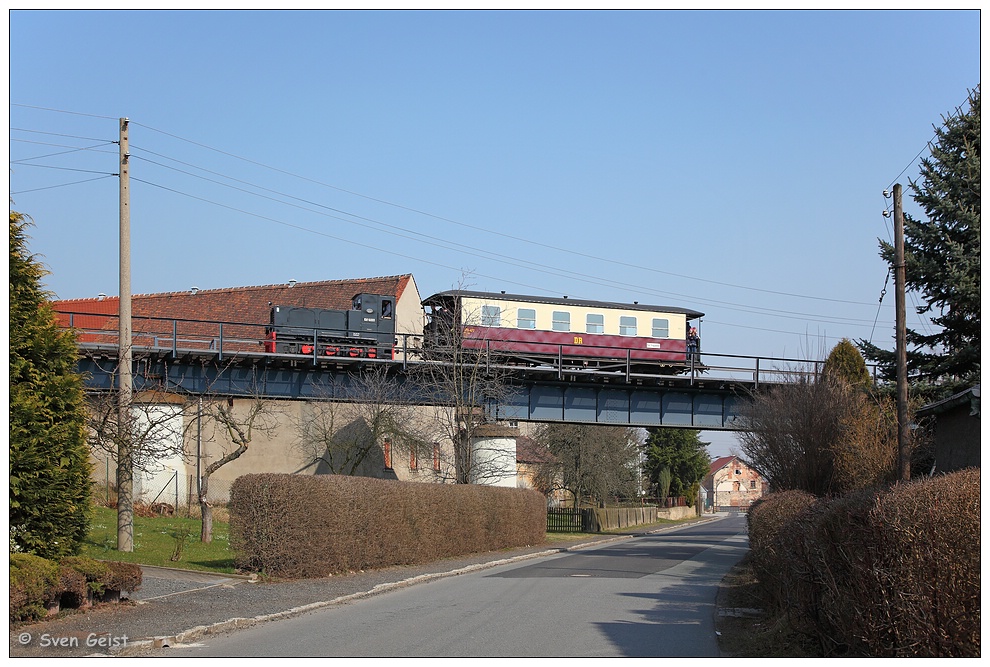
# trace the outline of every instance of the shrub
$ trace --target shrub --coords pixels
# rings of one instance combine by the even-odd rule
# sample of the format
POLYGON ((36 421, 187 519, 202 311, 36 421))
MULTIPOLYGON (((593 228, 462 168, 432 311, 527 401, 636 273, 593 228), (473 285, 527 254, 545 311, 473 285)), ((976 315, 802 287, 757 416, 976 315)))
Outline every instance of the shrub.
POLYGON ((59 569, 55 563, 46 559, 28 554, 16 553, 10 555, 9 572, 10 579, 9 590, 9 622, 16 622, 34 620, 44 617, 48 608, 58 597, 59 569))
POLYGON ((880 566, 877 570, 876 597, 870 606, 876 610, 875 624, 886 630, 866 638, 875 654, 884 656, 977 657, 980 653, 980 469, 970 469, 908 484, 900 484, 879 499, 869 518, 877 534, 880 566))
POLYGON ((546 516, 545 497, 531 490, 465 485, 424 484, 340 476, 296 476, 279 473, 241 476, 232 486, 230 505, 231 544, 239 567, 283 577, 317 577, 334 573, 432 561, 451 556, 542 542, 545 536, 546 516))
POLYGON ((124 591, 131 592, 138 589, 142 581, 142 576, 140 566, 136 564, 110 561, 102 561, 82 556, 64 558, 61 562, 62 566, 72 569, 84 576, 88 591, 97 601, 109 591, 124 591))
POLYGON ((750 537, 754 566, 768 599, 786 613, 791 628, 817 639, 824 655, 867 655, 881 657, 935 657, 980 656, 980 490, 978 469, 898 485, 884 491, 862 491, 842 497, 815 501, 791 493, 773 494, 754 506, 750 513, 750 537))
POLYGON ((747 516, 750 546, 752 552, 754 570, 762 583, 767 602, 782 609, 786 608, 788 601, 787 591, 788 585, 785 575, 792 555, 788 544, 782 533, 789 522, 815 502, 815 498, 812 494, 801 491, 792 490, 778 493, 773 493, 757 501, 751 506, 747 516))

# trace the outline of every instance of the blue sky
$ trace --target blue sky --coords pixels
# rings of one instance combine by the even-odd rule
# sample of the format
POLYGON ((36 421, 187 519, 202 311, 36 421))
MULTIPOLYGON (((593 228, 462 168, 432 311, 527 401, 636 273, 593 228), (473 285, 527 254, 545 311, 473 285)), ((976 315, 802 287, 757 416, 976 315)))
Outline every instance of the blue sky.
MULTIPOLYGON (((30 245, 52 271, 46 285, 61 299, 117 294, 118 209, 117 117, 131 119, 132 290, 144 293, 413 273, 423 296, 464 284, 475 289, 681 306, 706 312, 701 331, 705 352, 797 358, 822 356, 843 336, 893 347, 893 281, 880 305, 887 269, 877 254, 877 240, 893 234, 882 190, 918 177, 918 162, 942 117, 965 103, 967 91, 980 83, 980 12, 952 11, 289 12, 11 11, 10 19, 10 187, 13 208, 34 218, 30 245)), ((906 190, 905 209, 918 214, 906 190)))

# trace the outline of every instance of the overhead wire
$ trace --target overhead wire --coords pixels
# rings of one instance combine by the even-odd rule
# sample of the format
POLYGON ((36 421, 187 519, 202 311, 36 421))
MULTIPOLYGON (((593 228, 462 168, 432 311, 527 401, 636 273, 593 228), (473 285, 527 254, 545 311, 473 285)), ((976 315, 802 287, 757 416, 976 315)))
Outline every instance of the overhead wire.
MULTIPOLYGON (((474 247, 419 232, 411 231, 399 226, 361 216, 225 175, 184 162, 185 165, 269 192, 313 206, 381 226, 375 230, 396 236, 486 259, 496 257, 507 264, 557 276, 571 278, 613 288, 634 288, 644 293, 690 299, 700 303, 723 306, 727 309, 761 315, 772 315, 787 318, 837 323, 841 319, 848 323, 868 323, 868 321, 856 318, 823 318, 817 314, 797 312, 750 305, 742 309, 738 304, 702 298, 635 285, 629 283, 599 278, 522 259, 487 250, 482 251, 474 247)), ((360 226, 365 226, 351 219, 325 213, 267 196, 154 161, 135 153, 131 157, 165 168, 258 197, 295 207, 313 213, 360 226)), ((168 156, 156 153, 158 157, 174 160, 168 156)))
MULTIPOLYGON (((132 121, 132 125, 137 125, 145 128, 218 153, 224 155, 280 173, 325 187, 329 188, 368 200, 373 201, 421 215, 447 222, 467 228, 507 238, 516 241, 571 254, 582 257, 638 269, 649 271, 705 282, 754 291, 792 297, 851 304, 856 305, 866 305, 861 302, 827 298, 810 295, 796 294, 771 290, 766 290, 758 288, 753 288, 700 278, 696 278, 679 274, 661 271, 650 267, 643 267, 619 261, 603 258, 542 243, 491 230, 435 215, 424 211, 394 203, 386 200, 371 197, 297 174, 285 170, 270 166, 260 162, 246 158, 194 141, 179 136, 144 124, 132 121)), ((319 207, 338 212, 343 215, 365 220, 374 224, 386 226, 395 229, 403 229, 405 232, 414 234, 421 237, 433 239, 439 242, 440 240, 430 236, 417 232, 411 232, 402 228, 385 223, 360 216, 314 202, 309 201, 298 198, 253 184, 205 169, 166 156, 162 156, 166 159, 175 161, 182 164, 211 173, 236 182, 241 182, 256 188, 270 191, 282 196, 307 202, 310 205, 319 207)), ((810 317, 818 317, 817 315, 807 314, 793 313, 793 311, 781 311, 761 307, 757 307, 761 312, 739 308, 735 305, 730 305, 726 302, 712 301, 675 293, 666 292, 640 287, 640 291, 662 295, 668 295, 693 299, 699 302, 724 305, 728 308, 754 314, 779 317, 789 317, 793 319, 797 319, 806 320, 810 317)), ((601 279, 595 279, 589 280, 590 277, 586 274, 581 274, 564 270, 559 270, 564 273, 548 271, 544 268, 547 265, 520 260, 533 267, 537 267, 536 270, 542 270, 546 273, 562 277, 568 277, 568 275, 596 284, 607 286, 620 286, 624 288, 635 287, 628 284, 605 280, 603 283, 601 279)), ((214 202, 148 181, 142 181, 139 179, 132 179, 157 187, 190 197, 248 215, 257 215, 246 211, 214 202)), ((264 216, 255 216, 271 220, 276 223, 298 228, 311 233, 320 234, 336 240, 351 243, 351 240, 338 237, 284 222, 264 216)), ((476 274, 482 277, 488 278, 537 290, 543 292, 552 293, 554 290, 547 290, 543 288, 514 281, 507 281, 499 277, 476 274)), ((419 261, 449 269, 459 270, 453 267, 425 260, 421 257, 412 257, 378 248, 378 250, 409 259, 419 261)), ((869 321, 852 318, 837 318, 844 321, 842 322, 832 319, 825 319, 811 320, 814 321, 847 324, 868 322, 869 321)), ((456 246, 476 252, 477 248, 449 241, 443 241, 446 243, 451 243, 456 246)), ((475 256, 483 256, 487 257, 493 255, 505 258, 506 256, 488 251, 483 255, 478 255, 469 251, 468 254, 475 254, 475 256)), ((30 108, 37 108, 52 111, 59 111, 65 113, 76 113, 71 112, 41 107, 32 107, 28 105, 15 105, 30 108)), ((117 120, 116 118, 108 116, 101 116, 93 114, 77 114, 78 115, 90 116, 92 117, 117 120)), ((799 335, 794 332, 788 332, 770 329, 762 329, 764 330, 799 335)), ((756 327, 746 327, 743 325, 724 323, 730 326, 741 326, 745 328, 749 328, 760 329, 756 327)), ((26 162, 22 162, 31 166, 47 167, 50 165, 36 165, 26 162)), ((361 224, 349 219, 337 218, 344 220, 352 224, 361 224)), ((203 178, 195 174, 189 174, 180 170, 176 170, 198 178, 203 178)), ((211 181, 227 187, 233 187, 228 184, 211 181)), ((257 196, 262 196, 243 189, 242 191, 257 196)), ((76 138, 86 138, 73 135, 60 135, 63 136, 70 136, 76 138)), ((174 168, 166 165, 157 165, 174 170, 174 168)), ((109 177, 112 174, 105 174, 99 178, 109 177)), ((289 205, 293 205, 287 202, 282 201, 278 203, 289 205)), ((143 149, 150 154, 162 155, 143 149)), ((454 249, 449 246, 440 246, 450 250, 454 249)), ((876 321, 876 317, 873 322, 875 330, 876 321)), ((103 173, 94 171, 89 173, 103 173)), ((59 133, 46 133, 56 135, 59 133)), ((76 148, 76 150, 85 150, 80 148, 76 148)), ((61 185, 50 187, 63 187, 61 185)), ((33 130, 22 130, 30 132, 33 130)), ((280 201, 274 198, 273 201, 280 201)), ((107 143, 116 143, 114 142, 104 142, 107 143)), ((81 180, 79 183, 86 182, 81 180)), ((316 210, 311 212, 318 213, 316 210)), ((395 235, 402 236, 400 233, 395 235)), ((515 264, 517 267, 521 264, 515 264)), ((209 181, 211 179, 203 179, 209 181)), ((93 140, 97 139, 87 138, 93 140)))
POLYGON ((455 220, 410 207, 342 188, 247 158, 137 122, 132 121, 133 124, 200 147, 230 157, 276 172, 371 201, 484 233, 502 237, 507 239, 588 259, 592 259, 624 267, 728 287, 783 296, 857 305, 873 305, 859 302, 757 288, 676 273, 597 256, 543 243, 455 220))

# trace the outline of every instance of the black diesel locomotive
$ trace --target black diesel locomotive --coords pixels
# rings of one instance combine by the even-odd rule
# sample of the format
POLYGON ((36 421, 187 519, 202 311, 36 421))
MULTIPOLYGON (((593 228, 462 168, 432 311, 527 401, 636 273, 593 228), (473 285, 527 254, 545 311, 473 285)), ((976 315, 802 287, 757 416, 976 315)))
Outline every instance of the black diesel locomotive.
POLYGON ((372 294, 358 294, 353 298, 351 310, 320 309, 290 306, 273 306, 271 310, 270 325, 266 330, 265 352, 288 354, 314 355, 328 357, 340 356, 353 358, 394 359, 395 336, 394 297, 372 294))

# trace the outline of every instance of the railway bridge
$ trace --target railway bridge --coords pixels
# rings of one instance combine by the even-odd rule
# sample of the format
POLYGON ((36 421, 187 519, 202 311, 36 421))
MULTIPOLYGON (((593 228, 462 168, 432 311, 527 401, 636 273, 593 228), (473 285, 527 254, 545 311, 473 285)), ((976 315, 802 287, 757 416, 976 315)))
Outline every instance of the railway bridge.
MULTIPOLYGON (((740 411, 753 392, 772 384, 791 381, 817 372, 819 362, 795 359, 752 357, 709 353, 677 375, 644 372, 627 358, 592 367, 575 366, 561 355, 541 365, 497 367, 508 388, 507 395, 485 407, 500 420, 688 428, 707 430, 741 430, 740 411)), ((424 360, 418 355, 415 343, 400 335, 394 359, 375 359, 275 353, 264 351, 262 325, 196 321, 198 334, 192 338, 181 333, 188 321, 163 318, 144 318, 148 320, 134 336, 132 346, 134 390, 165 388, 188 395, 258 396, 282 400, 318 399, 327 385, 345 388, 371 369, 383 369, 394 382, 407 385, 415 401, 415 384, 409 379, 420 365, 446 363, 424 360), (208 323, 210 334, 201 334, 208 323), (247 328, 258 327, 258 336, 247 328)), ((111 391, 115 388, 119 351, 116 332, 105 328, 87 329, 76 326, 71 313, 63 313, 78 335, 79 369, 86 374, 89 391, 111 391)))

